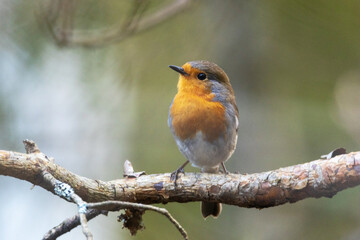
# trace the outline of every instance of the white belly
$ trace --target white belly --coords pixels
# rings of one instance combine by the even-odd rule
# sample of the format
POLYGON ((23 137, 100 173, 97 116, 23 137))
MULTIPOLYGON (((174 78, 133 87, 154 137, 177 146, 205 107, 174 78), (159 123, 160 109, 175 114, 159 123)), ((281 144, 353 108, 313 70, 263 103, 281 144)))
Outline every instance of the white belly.
POLYGON ((230 158, 233 153, 235 149, 237 138, 236 132, 232 128, 231 131, 232 133, 227 132, 227 141, 222 137, 215 141, 211 142, 206 141, 203 136, 202 132, 197 132, 196 136, 190 139, 187 139, 183 141, 180 140, 175 137, 176 142, 180 150, 191 163, 194 166, 202 169, 203 172, 212 172, 219 167, 220 163, 224 162, 230 158))

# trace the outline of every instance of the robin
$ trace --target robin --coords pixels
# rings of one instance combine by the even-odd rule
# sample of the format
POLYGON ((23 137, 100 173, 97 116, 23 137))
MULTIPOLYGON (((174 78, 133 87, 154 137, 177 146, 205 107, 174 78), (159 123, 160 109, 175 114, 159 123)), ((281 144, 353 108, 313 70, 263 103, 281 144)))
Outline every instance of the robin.
MULTIPOLYGON (((201 60, 188 62, 181 67, 170 65, 169 67, 180 74, 177 87, 178 91, 170 106, 168 123, 177 145, 181 153, 186 157, 187 161, 170 175, 175 185, 179 172, 184 172, 184 168, 189 162, 195 167, 199 167, 203 173, 218 173, 220 165, 222 166, 224 173, 228 173, 225 167, 224 162, 230 158, 236 148, 238 124, 238 110, 235 101, 234 93, 228 77, 224 71, 216 64, 208 61, 201 60)), ((206 202, 201 202, 201 211, 204 218, 209 216, 218 217, 222 209, 220 203, 206 202)))

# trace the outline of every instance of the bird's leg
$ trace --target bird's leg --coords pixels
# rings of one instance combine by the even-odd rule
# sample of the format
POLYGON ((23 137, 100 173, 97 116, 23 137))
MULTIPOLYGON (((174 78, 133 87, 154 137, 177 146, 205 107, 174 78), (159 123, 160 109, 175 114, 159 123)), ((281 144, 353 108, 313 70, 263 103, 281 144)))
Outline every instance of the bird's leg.
POLYGON ((178 169, 171 173, 170 180, 173 181, 174 181, 174 188, 176 185, 176 181, 178 178, 178 174, 180 173, 184 173, 184 167, 189 163, 188 159, 184 164, 179 167, 178 169))
POLYGON ((221 161, 221 165, 225 174, 229 174, 229 170, 228 172, 225 166, 223 161, 222 163, 221 161))

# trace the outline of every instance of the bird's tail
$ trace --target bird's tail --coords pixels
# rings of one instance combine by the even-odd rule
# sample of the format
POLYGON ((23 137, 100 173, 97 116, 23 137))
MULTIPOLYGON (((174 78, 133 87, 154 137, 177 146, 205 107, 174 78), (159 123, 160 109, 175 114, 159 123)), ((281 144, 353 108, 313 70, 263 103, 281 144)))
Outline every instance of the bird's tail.
POLYGON ((217 218, 220 214, 222 210, 222 206, 221 203, 205 202, 201 202, 201 212, 203 217, 206 218, 211 215, 212 217, 217 218))
MULTIPOLYGON (((207 202, 201 202, 201 212, 203 217, 206 218, 209 216, 212 216, 213 218, 217 218, 220 214, 222 210, 222 206, 221 203, 207 202)), ((219 171, 219 166, 217 166, 217 167, 205 169, 202 169, 202 172, 211 173, 218 173, 219 171)))

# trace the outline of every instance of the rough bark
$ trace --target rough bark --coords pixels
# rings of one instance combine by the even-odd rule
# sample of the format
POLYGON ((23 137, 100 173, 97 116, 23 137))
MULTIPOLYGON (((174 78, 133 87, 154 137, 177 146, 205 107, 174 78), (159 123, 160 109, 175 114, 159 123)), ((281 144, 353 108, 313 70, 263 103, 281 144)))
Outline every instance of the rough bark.
POLYGON ((53 187, 44 181, 42 175, 45 170, 60 181, 69 184, 82 199, 87 202, 96 202, 114 200, 150 204, 157 203, 203 201, 210 201, 250 208, 250 207, 263 208, 277 206, 288 202, 292 203, 307 198, 331 197, 340 191, 360 184, 360 151, 337 156, 328 160, 317 160, 306 163, 261 173, 247 174, 226 174, 186 173, 180 175, 175 189, 174 183, 170 181, 170 173, 146 175, 135 178, 126 178, 109 181, 95 180, 77 175, 55 163, 42 153, 38 151, 27 154, 0 150, 0 175, 10 176, 30 182, 54 193, 53 187))

